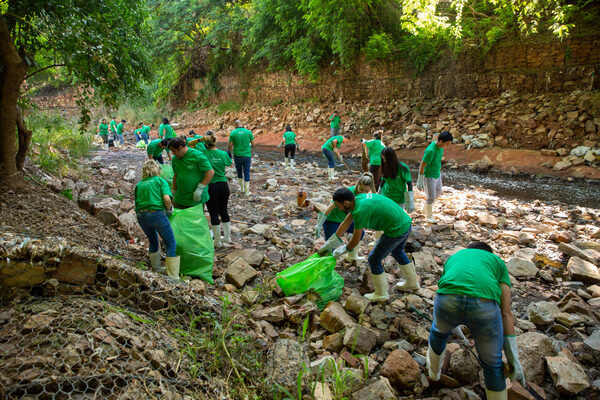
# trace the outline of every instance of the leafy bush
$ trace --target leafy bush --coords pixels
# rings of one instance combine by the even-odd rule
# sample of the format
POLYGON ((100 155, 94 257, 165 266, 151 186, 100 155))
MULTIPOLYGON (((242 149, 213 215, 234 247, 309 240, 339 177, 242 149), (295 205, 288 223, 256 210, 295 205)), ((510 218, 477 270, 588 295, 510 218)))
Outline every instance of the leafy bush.
POLYGON ((241 108, 241 104, 237 102, 233 101, 228 101, 217 105, 216 110, 219 115, 221 115, 229 111, 236 112, 240 110, 241 108))
POLYGON ((368 60, 380 60, 389 59, 394 44, 391 36, 386 33, 374 33, 369 39, 366 44, 364 51, 366 56, 368 60))

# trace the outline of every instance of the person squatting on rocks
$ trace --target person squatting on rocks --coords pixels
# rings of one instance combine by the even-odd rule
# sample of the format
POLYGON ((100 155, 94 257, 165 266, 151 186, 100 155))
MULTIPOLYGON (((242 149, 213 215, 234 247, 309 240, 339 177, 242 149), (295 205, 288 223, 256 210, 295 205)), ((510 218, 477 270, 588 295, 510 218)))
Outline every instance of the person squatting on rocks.
POLYGON ((102 139, 103 143, 102 148, 106 150, 107 152, 109 149, 108 130, 108 126, 106 123, 106 119, 102 119, 102 120, 98 127, 98 133, 102 139))
POLYGON ((144 125, 141 121, 138 125, 138 129, 134 130, 134 134, 136 142, 137 143, 141 140, 143 140, 147 146, 149 139, 149 134, 151 129, 150 126, 144 125))
POLYGON ((179 269, 180 257, 176 255, 176 241, 171 227, 168 218, 173 212, 173 206, 171 200, 171 191, 166 180, 160 177, 161 168, 155 160, 148 160, 143 164, 142 179, 136 186, 134 192, 137 221, 147 237, 149 242, 149 257, 152 270, 162 272, 158 235, 162 238, 166 248, 166 267, 167 275, 177 280, 179 276, 179 269))
POLYGON ((351 137, 347 134, 343 136, 339 135, 333 136, 326 141, 323 145, 321 149, 327 160, 328 164, 328 177, 329 181, 335 180, 335 173, 334 171, 335 165, 334 152, 342 163, 343 162, 343 158, 339 151, 339 147, 340 148, 344 139, 348 139, 351 137))
POLYGON ((170 139, 156 139, 151 141, 146 148, 147 154, 149 159, 155 159, 159 164, 164 164, 162 153, 168 146, 170 139))
POLYGON ((242 123, 238 119, 235 122, 235 129, 230 133, 229 140, 228 150, 231 155, 233 149, 233 155, 241 192, 245 193, 246 197, 250 195, 250 172, 252 152, 252 147, 254 147, 254 138, 251 131, 243 127, 242 123))
MULTIPOLYGON (((315 227, 315 238, 319 238, 323 232, 326 241, 332 236, 335 234, 339 227, 346 217, 347 213, 337 208, 333 200, 324 213, 319 213, 317 219, 317 223, 315 227)), ((355 195, 374 192, 374 187, 373 176, 369 173, 364 173, 359 179, 356 185, 347 188, 355 195)), ((362 262, 364 258, 358 256, 359 243, 346 255, 346 261, 351 262, 362 262)), ((348 233, 352 234, 354 231, 354 223, 351 223, 344 233, 348 233)), ((364 231, 360 238, 364 237, 364 231)))
POLYGON ((182 136, 169 140, 168 145, 174 156, 172 164, 174 174, 173 179, 174 203, 175 208, 184 209, 206 202, 208 198, 207 186, 215 174, 211 165, 203 153, 195 149, 188 147, 186 141, 182 136))
POLYGON ((332 115, 329 118, 330 121, 331 137, 333 137, 339 134, 340 130, 340 124, 341 120, 339 116, 338 111, 334 111, 332 115))
POLYGON ((364 147, 366 148, 369 159, 369 171, 373 174, 375 185, 376 192, 380 189, 381 167, 381 153, 385 146, 382 141, 382 131, 377 131, 373 133, 374 139, 369 141, 362 141, 364 147))
POLYGON ((360 194, 356 196, 349 189, 341 188, 334 191, 333 200, 337 208, 348 214, 337 230, 317 252, 322 256, 332 252, 337 257, 347 252, 351 252, 358 245, 364 228, 384 232, 368 256, 372 281, 375 288, 375 293, 364 294, 371 301, 386 301, 389 297, 387 276, 381 263, 390 253, 398 263, 405 281, 396 285, 399 290, 411 290, 419 288, 414 264, 408 258, 403 250, 411 230, 412 221, 403 208, 387 197, 377 194, 360 194), (344 245, 340 238, 353 221, 355 225, 353 235, 348 244, 344 245))
POLYGON ((417 183, 417 189, 425 191, 426 197, 426 202, 424 206, 424 212, 426 217, 426 221, 430 223, 434 223, 438 221, 433 217, 433 205, 435 200, 441 195, 442 191, 441 164, 444 148, 452 142, 453 138, 450 132, 444 131, 439 134, 436 141, 429 144, 425 151, 420 165, 417 183))
POLYGON ((472 242, 464 249, 457 252, 446 261, 443 273, 438 283, 438 291, 434 302, 433 321, 430 332, 426 361, 429 376, 435 381, 439 381, 447 341, 452 329, 460 325, 466 325, 470 330, 474 338, 480 362, 483 368, 487 399, 492 400, 507 399, 506 381, 503 372, 502 351, 503 347, 512 371, 509 376, 513 381, 518 379, 525 388, 525 378, 519 359, 514 326, 514 319, 511 309, 511 287, 509 275, 504 261, 494 253, 491 247, 483 242, 472 242))
POLYGON ((214 247, 218 248, 222 246, 221 235, 221 224, 223 229, 223 242, 228 245, 232 243, 231 238, 231 224, 228 212, 228 202, 230 194, 227 177, 225 175, 225 168, 232 165, 232 161, 227 152, 216 148, 216 136, 209 130, 203 138, 207 148, 205 155, 213 168, 214 174, 208 186, 209 194, 209 199, 206 204, 210 217, 214 240, 214 247))
POLYGON ((295 170, 295 158, 294 160, 296 150, 300 151, 299 144, 298 140, 295 133, 292 130, 290 125, 286 125, 286 131, 283 135, 283 139, 279 146, 280 147, 284 145, 284 156, 285 168, 287 169, 290 167, 295 170))

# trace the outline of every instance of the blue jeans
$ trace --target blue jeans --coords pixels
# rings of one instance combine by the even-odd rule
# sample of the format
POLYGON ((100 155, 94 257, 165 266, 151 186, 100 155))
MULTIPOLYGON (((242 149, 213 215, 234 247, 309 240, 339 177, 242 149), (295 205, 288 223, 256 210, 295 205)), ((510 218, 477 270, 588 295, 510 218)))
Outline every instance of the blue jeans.
POLYGON ((176 257, 176 242, 170 223, 165 213, 163 210, 151 212, 150 211, 137 213, 137 219, 140 226, 148 238, 149 242, 149 252, 152 253, 159 251, 159 243, 158 234, 162 238, 165 244, 167 257, 176 257))
POLYGON ((118 140, 122 145, 124 142, 123 134, 116 134, 116 140, 118 140))
POLYGON ((340 128, 335 128, 331 127, 331 137, 335 136, 339 134, 340 128))
POLYGON ((238 179, 243 177, 246 182, 250 182, 250 175, 251 157, 234 156, 234 160, 238 179))
MULTIPOLYGON (((341 223, 326 220, 323 225, 323 230, 326 241, 327 240, 336 232, 340 224, 341 223)), ((351 233, 351 235, 354 231, 354 223, 352 223, 347 230, 346 233, 351 233)), ((361 240, 364 236, 364 229, 361 236, 361 240)))
POLYGON ((411 263, 403 249, 411 231, 412 227, 408 227, 410 228, 402 235, 398 237, 391 237, 384 234, 380 238, 371 252, 368 257, 368 262, 371 269, 371 273, 374 275, 378 275, 384 272, 382 262, 390 253, 399 264, 404 265, 411 263))
POLYGON ((474 338, 480 362, 483 366, 485 384, 488 389, 494 391, 503 391, 506 387, 505 378, 503 374, 502 352, 503 344, 503 327, 500 309, 495 301, 482 299, 463 295, 445 294, 437 294, 434 304, 434 321, 431 328, 429 339, 429 343, 433 351, 437 354, 441 354, 445 349, 447 340, 453 328, 459 325, 466 325, 470 330, 474 338))
POLYGON ((335 163, 334 154, 332 151, 323 148, 322 151, 326 158, 327 158, 328 166, 329 168, 333 168, 335 167, 335 163))
POLYGON ((137 134, 136 132, 135 135, 136 142, 137 144, 140 140, 144 140, 145 144, 148 144, 148 135, 145 133, 137 134))

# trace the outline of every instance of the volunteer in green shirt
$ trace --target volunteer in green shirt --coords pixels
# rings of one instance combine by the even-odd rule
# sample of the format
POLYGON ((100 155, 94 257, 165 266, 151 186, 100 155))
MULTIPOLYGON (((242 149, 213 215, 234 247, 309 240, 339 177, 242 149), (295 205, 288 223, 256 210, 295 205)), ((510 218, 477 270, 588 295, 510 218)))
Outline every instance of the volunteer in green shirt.
POLYGON ((426 194, 426 202, 424 208, 427 222, 434 223, 438 221, 433 217, 433 203, 442 194, 441 162, 443 155, 443 151, 446 146, 452 142, 453 138, 449 131, 442 131, 439 135, 436 141, 433 142, 426 148, 420 165, 417 186, 418 190, 424 190, 426 194))
POLYGON ((126 122, 123 118, 120 123, 117 125, 116 136, 118 142, 122 145, 124 144, 124 140, 123 136, 124 126, 126 123, 126 122))
POLYGON ((399 161, 395 152, 391 147, 385 147, 381 153, 381 163, 382 177, 381 194, 393 200, 405 209, 408 214, 414 211, 414 199, 412 181, 409 167, 404 163, 399 161))
POLYGON ((164 164, 163 155, 162 157, 162 152, 168 147, 169 139, 155 139, 149 143, 146 149, 149 159, 155 159, 159 164, 164 164))
POLYGON ((329 117, 330 123, 331 133, 331 137, 338 135, 339 135, 340 129, 340 121, 341 121, 339 116, 338 111, 334 111, 332 115, 329 117))
POLYGON ((290 168, 295 169, 295 158, 294 160, 296 150, 300 151, 299 147, 299 143, 295 133, 292 130, 291 126, 287 124, 286 129, 283 135, 283 139, 278 147, 284 146, 284 156, 285 168, 292 167, 290 168))
POLYGON ((144 140, 145 144, 148 145, 150 128, 151 127, 144 125, 141 121, 138 125, 138 129, 134 130, 134 134, 136 142, 137 144, 140 140, 144 140))
POLYGON ((369 170, 373 175, 375 179, 375 187, 377 191, 380 187, 381 167, 381 153, 385 146, 382 142, 382 131, 378 131, 373 133, 374 139, 369 141, 363 141, 363 145, 366 149, 369 157, 369 170))
POLYGON ((492 248, 484 242, 471 242, 467 248, 457 252, 446 261, 443 273, 438 283, 438 291, 434 302, 433 321, 430 333, 426 362, 429 376, 435 381, 439 381, 447 340, 453 328, 465 324, 473 335, 480 362, 483 367, 487 398, 493 400, 507 398, 505 378, 503 372, 502 351, 503 347, 512 371, 509 376, 513 381, 518 379, 525 388, 525 379, 519 359, 514 327, 514 319, 511 309, 511 286, 508 272, 504 261, 494 254, 492 248))
POLYGON ((251 150, 254 145, 254 138, 251 131, 243 127, 241 121, 235 120, 235 129, 230 134, 229 139, 228 152, 233 155, 241 192, 245 193, 246 197, 250 195, 250 177, 251 157, 252 153, 251 150))
POLYGON ((108 132, 108 126, 106 123, 106 119, 102 119, 102 120, 98 127, 98 133, 102 139, 103 143, 102 147, 107 151, 109 150, 108 145, 109 147, 108 132))
POLYGON ((113 137, 113 141, 115 144, 117 139, 116 137, 117 131, 117 127, 116 118, 114 117, 113 116, 109 124, 111 136, 113 137))
POLYGON ((202 152, 205 152, 206 148, 202 140, 204 136, 196 134, 194 130, 190 130, 188 133, 188 137, 186 138, 187 144, 188 146, 196 149, 202 152))
POLYGON ((161 167, 153 160, 148 160, 143 164, 142 179, 136 186, 134 191, 135 197, 135 209, 138 223, 148 238, 149 244, 149 256, 152 269, 157 272, 161 271, 161 256, 159 246, 159 235, 162 239, 166 248, 166 264, 167 274, 177 280, 179 273, 179 258, 176 254, 176 241, 171 227, 167 217, 171 215, 173 210, 170 188, 166 180, 160 177, 161 167))
POLYGON ((174 204, 175 208, 184 209, 203 203, 208 200, 208 192, 206 188, 213 176, 214 172, 207 158, 198 150, 188 147, 184 137, 178 137, 169 140, 168 145, 174 156, 172 163, 174 174, 173 178, 174 204))
MULTIPOLYGON (((177 136, 168 119, 163 117, 162 122, 159 126, 158 131, 159 139, 169 139, 174 138, 177 136)), ((169 160, 171 160, 170 148, 168 146, 167 148, 167 155, 169 160)))
POLYGON ((343 161, 343 158, 339 151, 339 147, 340 148, 344 139, 348 139, 351 137, 348 135, 338 135, 330 138, 324 143, 322 147, 322 151, 326 158, 328 163, 328 179, 332 182, 335 178, 334 170, 335 166, 334 152, 340 161, 343 161))
POLYGON ((332 252, 336 256, 352 251, 359 243, 364 228, 384 232, 368 256, 368 261, 375 292, 364 296, 371 301, 384 301, 389 298, 388 289, 388 281, 382 265, 383 259, 391 254, 398 263, 401 271, 406 281, 395 286, 401 290, 410 290, 419 288, 414 265, 408 258, 403 250, 411 230, 412 221, 403 208, 387 197, 376 194, 360 194, 355 196, 353 192, 346 188, 338 188, 333 195, 333 201, 338 209, 348 214, 337 230, 318 251, 321 256, 332 252), (344 245, 340 238, 353 221, 355 225, 352 237, 348 244, 344 245))
POLYGON ((232 164, 232 160, 226 152, 216 148, 216 137, 213 132, 209 131, 205 134, 204 139, 207 149, 204 154, 213 168, 214 174, 208 187, 209 193, 209 201, 206 203, 210 216, 215 248, 221 247, 224 242, 227 246, 231 244, 231 226, 230 217, 228 211, 228 202, 230 194, 227 177, 225 175, 225 169, 232 164), (221 239, 221 224, 223 229, 223 242, 221 239))

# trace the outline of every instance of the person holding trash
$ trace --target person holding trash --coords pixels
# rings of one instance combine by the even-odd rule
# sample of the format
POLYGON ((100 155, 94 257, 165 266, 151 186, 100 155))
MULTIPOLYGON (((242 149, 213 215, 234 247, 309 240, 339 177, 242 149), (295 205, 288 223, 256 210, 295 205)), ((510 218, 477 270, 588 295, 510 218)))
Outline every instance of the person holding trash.
POLYGON ((294 160, 296 150, 300 151, 299 146, 298 140, 295 133, 292 130, 290 125, 286 125, 286 132, 284 132, 282 141, 278 147, 284 146, 284 156, 285 168, 287 169, 290 167, 295 170, 295 158, 294 160))
POLYGON ((188 147, 186 141, 182 136, 168 140, 168 148, 172 151, 174 156, 172 164, 174 174, 173 179, 174 203, 175 208, 184 209, 206 202, 208 199, 208 194, 207 187, 214 175, 214 171, 211 165, 205 156, 198 150, 188 147))
POLYGON ((324 143, 322 147, 322 151, 326 158, 328 163, 328 177, 329 181, 335 180, 335 175, 334 171, 335 165, 334 152, 342 163, 343 162, 343 158, 339 151, 339 147, 340 148, 344 139, 348 139, 351 137, 347 134, 343 136, 339 135, 333 136, 324 143))
MULTIPOLYGON (((323 213, 319 213, 317 217, 317 223, 315 227, 315 238, 319 238, 323 232, 326 241, 327 240, 338 231, 337 230, 348 214, 338 209, 333 201, 323 213)), ((359 179, 356 185, 348 188, 354 195, 365 193, 372 193, 375 191, 372 173, 364 173, 359 179)), ((348 252, 346 259, 347 262, 359 262, 364 260, 364 258, 358 256, 359 246, 358 244, 353 250, 348 252)), ((354 231, 354 224, 352 223, 345 232, 352 234, 354 231)), ((364 234, 364 231, 361 238, 364 234)))
POLYGON ((443 155, 444 148, 452 142, 453 138, 451 133, 447 131, 442 131, 435 141, 428 145, 425 151, 420 165, 417 186, 419 190, 425 191, 426 197, 426 202, 424 206, 424 211, 426 218, 426 222, 431 223, 436 223, 437 221, 433 216, 433 207, 434 201, 442 194, 441 162, 443 155))
POLYGON ((147 151, 148 158, 156 160, 159 164, 164 164, 162 153, 167 147, 170 139, 155 139, 149 143, 146 149, 147 151))
POLYGON ((433 321, 430 332, 426 361, 429 376, 435 381, 439 381, 447 340, 452 329, 461 324, 466 325, 473 336, 479 359, 483 369, 487 399, 491 400, 508 399, 505 379, 503 372, 502 351, 503 348, 511 370, 510 380, 518 380, 525 388, 525 377, 519 358, 514 326, 514 317, 511 310, 511 287, 509 275, 504 261, 493 253, 493 249, 485 242, 472 242, 464 249, 457 252, 446 261, 442 275, 438 283, 438 291, 434 302, 433 321))
POLYGON ((156 272, 162 272, 161 263, 161 256, 159 246, 159 235, 162 239, 166 248, 166 267, 167 275, 177 280, 179 276, 179 269, 180 257, 176 255, 176 241, 171 226, 167 217, 171 215, 173 211, 170 188, 166 180, 160 177, 161 169, 158 163, 153 160, 148 160, 143 164, 142 179, 136 186, 134 190, 135 198, 135 209, 138 223, 148 238, 149 244, 149 257, 152 270, 156 272))
POLYGON ((381 153, 385 146, 382 141, 382 131, 377 131, 373 133, 373 140, 366 141, 362 140, 363 145, 367 152, 369 159, 369 170, 373 175, 375 182, 375 187, 378 191, 380 186, 381 168, 381 153))
POLYGON ((101 138, 102 138, 103 142, 102 148, 106 150, 107 152, 109 149, 108 130, 108 126, 106 123, 106 119, 102 119, 102 120, 98 127, 98 133, 101 138))
POLYGON ((254 138, 251 131, 243 127, 241 121, 237 120, 235 122, 235 129, 230 134, 229 139, 228 152, 233 155, 241 192, 245 193, 246 196, 250 196, 250 170, 251 164, 252 148, 254 145, 254 138))
POLYGON ((356 196, 348 188, 338 188, 333 195, 333 200, 337 209, 349 213, 337 230, 317 252, 322 256, 332 252, 336 257, 354 250, 361 240, 363 228, 384 232, 368 256, 372 281, 375 288, 375 293, 364 294, 366 298, 373 302, 380 301, 386 301, 389 297, 387 275, 383 268, 382 262, 390 253, 398 263, 405 281, 396 285, 399 290, 411 290, 419 288, 414 263, 410 261, 403 250, 411 230, 412 221, 404 209, 392 200, 379 194, 360 194, 356 196), (346 246, 340 238, 354 221, 355 226, 352 237, 346 246))

